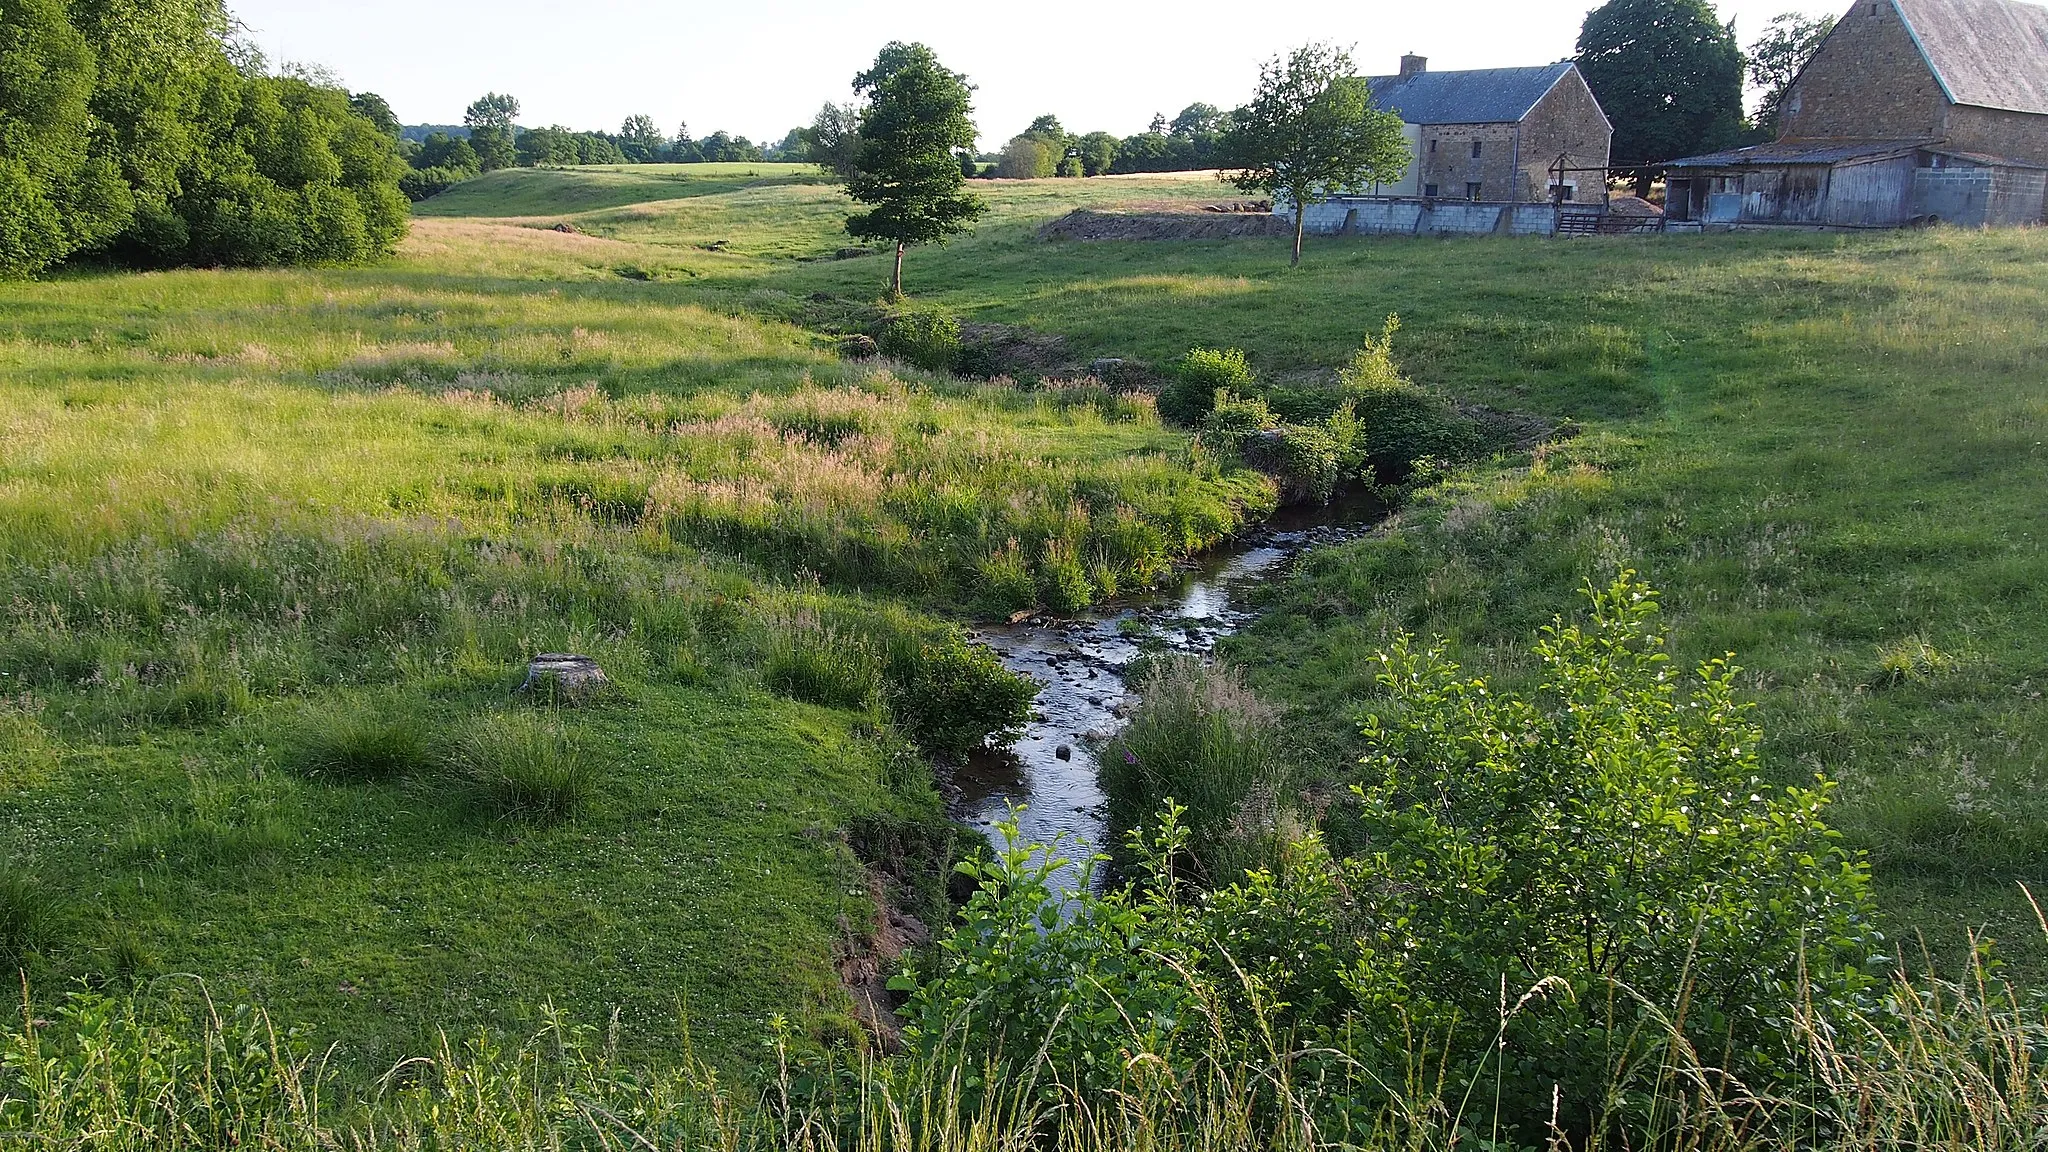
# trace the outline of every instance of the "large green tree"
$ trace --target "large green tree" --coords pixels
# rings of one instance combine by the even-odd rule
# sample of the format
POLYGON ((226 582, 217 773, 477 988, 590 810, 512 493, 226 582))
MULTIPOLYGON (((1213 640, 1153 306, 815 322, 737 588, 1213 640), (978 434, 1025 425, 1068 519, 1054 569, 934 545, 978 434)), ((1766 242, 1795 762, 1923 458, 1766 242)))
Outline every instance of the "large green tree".
POLYGON ((463 123, 470 131, 470 140, 483 172, 514 166, 517 162, 515 121, 520 111, 519 101, 511 95, 491 92, 471 103, 464 112, 463 123))
POLYGON ((0 279, 33 275, 78 249, 95 247, 119 232, 133 216, 133 197, 103 144, 95 148, 90 119, 90 101, 98 73, 97 62, 84 36, 68 20, 61 0, 13 0, 0 6, 0 279))
POLYGON ((319 77, 265 75, 259 57, 232 53, 231 24, 215 0, 23 0, 0 5, 0 276, 29 276, 76 254, 96 253, 135 264, 266 264, 357 261, 388 251, 407 223, 395 140, 364 114, 378 109, 319 77))
POLYGON ((1762 36, 1749 47, 1748 76, 1750 83, 1761 91, 1754 119, 1756 130, 1773 140, 1779 135, 1782 104, 1787 89, 1835 25, 1834 16, 1811 18, 1793 12, 1779 15, 1770 22, 1762 36))
POLYGON ((635 163, 651 163, 660 160, 667 145, 666 139, 651 117, 644 115, 631 115, 622 122, 617 144, 628 160, 635 163))
POLYGON ((846 230, 856 238, 894 241, 896 249, 891 291, 901 297, 903 256, 908 245, 936 242, 966 230, 986 209, 983 200, 964 189, 964 177, 955 153, 972 150, 977 136, 971 120, 970 87, 965 78, 944 68, 926 45, 892 42, 881 51, 873 68, 855 77, 855 91, 866 98, 858 126, 860 144, 855 172, 846 184, 848 195, 868 209, 849 217, 846 230))
POLYGON ((1335 195, 1398 179, 1411 159, 1398 116, 1374 108, 1368 88, 1346 51, 1319 42, 1298 48, 1285 58, 1275 57, 1264 64, 1252 101, 1234 112, 1220 145, 1232 184, 1247 192, 1259 192, 1291 204, 1295 223, 1292 264, 1299 266, 1307 206, 1335 195))
POLYGON ((1744 62, 1732 29, 1722 23, 1705 0, 1610 0, 1586 16, 1578 42, 1577 65, 1614 126, 1611 154, 1618 165, 1637 166, 1637 193, 1647 195, 1655 165, 1674 158, 1710 151, 1736 143, 1744 129, 1742 98, 1744 62))

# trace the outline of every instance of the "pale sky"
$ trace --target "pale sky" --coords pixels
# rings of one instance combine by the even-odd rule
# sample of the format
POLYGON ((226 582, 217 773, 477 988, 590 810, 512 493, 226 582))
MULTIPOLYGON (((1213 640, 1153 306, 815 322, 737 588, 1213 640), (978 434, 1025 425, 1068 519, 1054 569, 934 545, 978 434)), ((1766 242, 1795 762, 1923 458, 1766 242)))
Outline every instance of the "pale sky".
MULTIPOLYGON (((645 112, 671 136, 682 120, 698 138, 718 128, 765 143, 810 120, 823 101, 849 99, 849 82, 889 39, 922 41, 977 86, 974 105, 983 150, 994 150, 1039 114, 1051 112, 1073 133, 1103 129, 1121 136, 1142 131, 1155 111, 1172 115, 1198 99, 1227 109, 1247 99, 1262 60, 1311 39, 1347 45, 1366 74, 1392 72, 1404 51, 1425 55, 1433 70, 1543 64, 1571 56, 1581 20, 1596 0, 1439 0, 1429 3, 1360 2, 1312 5, 1191 0, 1167 4, 1047 0, 999 5, 963 0, 731 0, 715 4, 692 0, 584 0, 574 5, 523 0, 230 0, 232 9, 271 60, 324 65, 352 89, 379 92, 406 123, 457 123, 466 104, 487 90, 511 93, 522 102, 521 125, 616 131, 625 115, 645 112)), ((1831 12, 1845 4, 1798 0, 1720 0, 1745 46, 1781 11, 1831 12)))

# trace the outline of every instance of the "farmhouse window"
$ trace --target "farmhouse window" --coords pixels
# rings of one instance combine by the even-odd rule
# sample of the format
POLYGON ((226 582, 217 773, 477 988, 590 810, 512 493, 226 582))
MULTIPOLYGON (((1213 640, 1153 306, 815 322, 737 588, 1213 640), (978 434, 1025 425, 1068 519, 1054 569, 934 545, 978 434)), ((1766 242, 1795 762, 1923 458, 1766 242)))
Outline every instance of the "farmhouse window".
POLYGON ((1468 182, 1466 185, 1466 199, 1476 201, 1481 198, 1482 185, 1477 182, 1468 182))
POLYGON ((1423 195, 1427 198, 1433 198, 1439 195, 1438 185, 1434 183, 1426 183, 1424 187, 1423 195))
POLYGON ((1482 146, 1482 142, 1474 139, 1471 143, 1471 158, 1478 158, 1481 156, 1482 146))
POLYGON ((1429 149, 1431 153, 1435 153, 1437 150, 1438 139, 1432 138, 1429 143, 1429 149))

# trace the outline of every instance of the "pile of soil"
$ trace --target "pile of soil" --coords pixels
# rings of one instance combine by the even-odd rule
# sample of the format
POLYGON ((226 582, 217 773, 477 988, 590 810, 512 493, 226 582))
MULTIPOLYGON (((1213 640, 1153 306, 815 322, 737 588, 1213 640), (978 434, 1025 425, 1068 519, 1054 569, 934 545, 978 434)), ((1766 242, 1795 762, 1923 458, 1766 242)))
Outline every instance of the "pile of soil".
POLYGON ((1291 223, 1269 214, 1225 209, 1215 206, 1194 205, 1144 206, 1142 210, 1109 211, 1079 208, 1039 228, 1040 240, 1108 241, 1214 239, 1248 236, 1292 236, 1291 223))
POLYGON ((1611 215, 1620 216, 1651 218, 1663 215, 1663 210, 1651 202, 1632 195, 1611 195, 1608 202, 1608 210, 1611 215))
POLYGON ((968 323, 961 326, 962 369, 965 374, 988 378, 1003 376, 1018 378, 1037 378, 1062 371, 1071 365, 1071 354, 1064 337, 1020 326, 995 323, 968 323))

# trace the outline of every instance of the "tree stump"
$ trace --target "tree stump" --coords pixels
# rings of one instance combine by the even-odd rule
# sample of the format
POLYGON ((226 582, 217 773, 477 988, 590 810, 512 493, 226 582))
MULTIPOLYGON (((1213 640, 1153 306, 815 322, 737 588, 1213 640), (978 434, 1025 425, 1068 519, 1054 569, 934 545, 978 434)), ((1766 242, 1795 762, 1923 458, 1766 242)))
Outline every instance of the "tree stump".
POLYGON ((563 653, 545 653, 536 656, 530 662, 527 674, 517 691, 541 696, 552 702, 580 704, 600 694, 611 682, 595 660, 586 656, 563 653))

